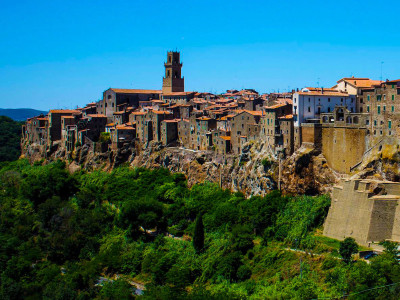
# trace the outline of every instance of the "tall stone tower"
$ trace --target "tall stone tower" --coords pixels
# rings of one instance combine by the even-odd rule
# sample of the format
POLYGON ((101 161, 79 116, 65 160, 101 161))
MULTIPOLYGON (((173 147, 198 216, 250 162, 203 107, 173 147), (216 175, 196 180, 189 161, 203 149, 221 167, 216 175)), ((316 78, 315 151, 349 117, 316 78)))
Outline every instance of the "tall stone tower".
POLYGON ((164 63, 165 67, 165 77, 163 77, 163 82, 162 91, 163 93, 178 92, 184 92, 184 77, 181 76, 181 72, 182 64, 180 61, 180 52, 171 51, 167 53, 167 61, 168 62, 164 63))

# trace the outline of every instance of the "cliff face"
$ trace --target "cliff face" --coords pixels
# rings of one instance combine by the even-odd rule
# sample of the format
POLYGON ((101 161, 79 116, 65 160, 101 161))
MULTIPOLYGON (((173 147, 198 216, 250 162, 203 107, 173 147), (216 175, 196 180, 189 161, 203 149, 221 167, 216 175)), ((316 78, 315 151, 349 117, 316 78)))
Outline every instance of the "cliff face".
MULTIPOLYGON (((162 167, 168 168, 172 172, 181 172, 187 176, 189 186, 206 181, 218 183, 224 188, 243 192, 246 196, 257 195, 263 195, 278 187, 279 175, 279 163, 275 157, 271 156, 265 144, 260 142, 250 143, 245 146, 241 155, 217 155, 212 151, 196 151, 180 148, 164 148, 160 144, 152 142, 144 149, 135 144, 127 145, 121 149, 100 153, 85 145, 70 153, 66 153, 64 149, 55 144, 53 148, 45 153, 39 147, 32 145, 26 146, 23 151, 24 155, 32 161, 44 158, 48 161, 59 159, 66 161, 70 171, 74 172, 83 168, 90 171, 96 169, 110 170, 125 163, 135 167, 155 168, 162 167)), ((283 193, 292 194, 315 194, 326 193, 336 181, 336 177, 327 166, 324 158, 315 151, 302 148, 291 156, 281 160, 281 189, 283 193)))

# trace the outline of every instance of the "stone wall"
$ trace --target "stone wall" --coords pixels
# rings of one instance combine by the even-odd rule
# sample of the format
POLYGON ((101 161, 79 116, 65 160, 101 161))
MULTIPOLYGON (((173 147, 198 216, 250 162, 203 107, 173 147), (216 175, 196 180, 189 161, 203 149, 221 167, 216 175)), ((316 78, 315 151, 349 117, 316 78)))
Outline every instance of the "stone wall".
POLYGON ((400 199, 400 183, 368 180, 348 180, 333 188, 331 206, 326 220, 324 226, 324 235, 333 238, 341 240, 347 237, 353 237, 360 245, 370 246, 374 243, 378 243, 386 239, 400 241, 400 217, 398 206, 400 199))
POLYGON ((343 173, 350 173, 350 168, 360 162, 365 151, 365 145, 366 129, 335 127, 329 127, 325 128, 322 128, 322 152, 326 159, 329 166, 335 171, 343 173))

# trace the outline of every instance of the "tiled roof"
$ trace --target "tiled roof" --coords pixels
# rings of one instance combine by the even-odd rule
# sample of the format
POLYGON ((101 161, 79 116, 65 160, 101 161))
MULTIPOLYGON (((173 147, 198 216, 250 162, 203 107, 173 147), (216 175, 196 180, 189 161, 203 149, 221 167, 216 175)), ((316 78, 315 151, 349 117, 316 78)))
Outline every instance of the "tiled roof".
POLYGON ((135 130, 132 126, 118 125, 116 127, 117 130, 135 130))
POLYGON ((168 115, 172 113, 168 111, 162 111, 152 110, 153 113, 158 114, 164 114, 168 115))
POLYGON ((169 93, 163 93, 163 96, 184 96, 189 95, 196 94, 196 92, 171 92, 169 93))
POLYGON ((111 88, 109 89, 115 92, 115 93, 128 94, 160 94, 161 92, 161 90, 154 90, 136 89, 123 89, 115 88, 111 88))
POLYGON ((57 114, 64 113, 69 114, 76 113, 80 113, 80 111, 78 110, 66 110, 68 109, 63 110, 59 110, 55 109, 56 110, 50 110, 49 113, 53 113, 57 114))
POLYGON ((225 140, 229 140, 230 142, 231 138, 230 136, 220 136, 221 139, 225 140))
POLYGON ((87 117, 96 118, 107 118, 107 116, 102 114, 88 114, 87 117))
POLYGON ((293 114, 289 114, 281 117, 278 118, 281 119, 292 119, 293 118, 293 114))
POLYGON ((371 87, 371 86, 380 84, 383 81, 376 80, 372 80, 368 78, 360 78, 351 77, 347 78, 343 78, 336 82, 339 83, 342 81, 346 81, 349 84, 353 86, 358 88, 371 87))
POLYGON ((344 97, 348 97, 349 95, 348 93, 338 92, 325 92, 325 89, 323 93, 320 91, 316 92, 318 91, 300 92, 295 92, 298 93, 300 95, 320 96, 331 96, 344 97))

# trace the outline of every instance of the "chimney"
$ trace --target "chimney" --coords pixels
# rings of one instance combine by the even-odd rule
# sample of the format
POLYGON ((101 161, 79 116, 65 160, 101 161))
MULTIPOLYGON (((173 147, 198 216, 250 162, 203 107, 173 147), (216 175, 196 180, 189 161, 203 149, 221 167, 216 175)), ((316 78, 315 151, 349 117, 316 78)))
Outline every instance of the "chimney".
POLYGON ((322 95, 324 92, 324 88, 322 86, 321 89, 322 95))

